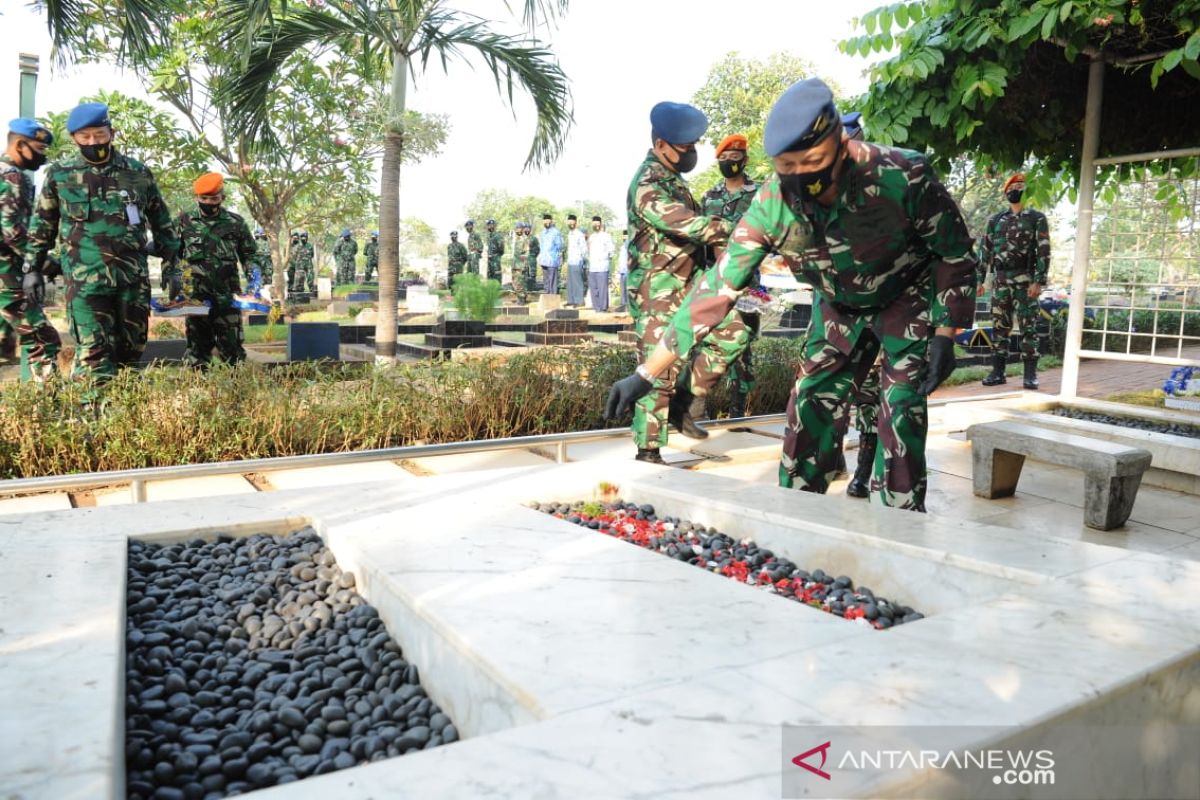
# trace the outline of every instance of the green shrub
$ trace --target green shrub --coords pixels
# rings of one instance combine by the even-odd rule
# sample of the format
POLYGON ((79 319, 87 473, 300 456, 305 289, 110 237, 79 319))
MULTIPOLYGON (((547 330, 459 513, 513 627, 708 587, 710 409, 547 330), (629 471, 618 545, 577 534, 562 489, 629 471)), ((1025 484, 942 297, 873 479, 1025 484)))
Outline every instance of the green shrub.
POLYGON ((460 318, 490 322, 495 318, 498 312, 496 306, 502 295, 501 283, 493 279, 482 280, 479 275, 472 273, 465 273, 455 277, 453 287, 453 301, 460 318))

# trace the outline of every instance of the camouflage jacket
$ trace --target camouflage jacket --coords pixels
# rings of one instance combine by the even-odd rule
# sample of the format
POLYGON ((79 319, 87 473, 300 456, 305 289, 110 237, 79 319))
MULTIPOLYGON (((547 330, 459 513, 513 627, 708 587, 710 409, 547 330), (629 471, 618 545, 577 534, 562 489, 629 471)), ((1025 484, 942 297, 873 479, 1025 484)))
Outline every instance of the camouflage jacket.
POLYGON ((4 282, 0 288, 15 288, 20 286, 28 235, 28 227, 32 210, 34 190, 32 183, 7 155, 0 155, 0 275, 4 282))
POLYGON ((301 242, 293 247, 289 255, 289 264, 293 264, 297 268, 311 269, 313 265, 315 251, 312 243, 306 242, 301 242))
POLYGON ((732 192, 727 189, 724 180, 717 184, 703 195, 703 213, 709 216, 716 216, 736 223, 747 210, 758 188, 757 184, 747 178, 741 190, 732 192))
POLYGON ((530 235, 526 237, 528 241, 528 256, 527 260, 529 266, 536 267, 538 263, 538 259, 541 248, 539 237, 536 235, 530 235))
POLYGON ((468 234, 467 248, 471 256, 478 256, 482 254, 483 250, 483 240, 479 232, 473 231, 468 234))
POLYGON ((352 239, 339 238, 334 247, 332 253, 336 261, 353 260, 358 251, 358 245, 356 241, 352 239))
POLYGON ((716 217, 702 215, 699 208, 683 178, 661 164, 651 151, 635 173, 628 190, 627 205, 630 271, 629 284, 636 287, 646 274, 669 272, 686 282, 696 270, 704 267, 704 246, 724 246, 732 229, 731 223, 716 217))
POLYGON ((468 257, 468 252, 466 247, 462 242, 454 241, 449 244, 447 248, 447 261, 449 266, 461 266, 466 264, 468 257))
POLYGON ((739 222, 718 265, 693 287, 662 341, 676 354, 688 354, 695 342, 723 319, 735 302, 736 292, 746 287, 763 259, 773 251, 781 255, 797 280, 810 285, 830 309, 830 314, 852 320, 888 307, 916 282, 931 280, 930 323, 935 327, 971 327, 975 305, 975 264, 970 236, 957 206, 919 152, 857 142, 859 148, 853 160, 847 159, 840 176, 838 194, 831 206, 785 197, 777 176, 768 177, 739 222))
POLYGON ((92 165, 80 157, 49 166, 34 213, 27 254, 34 268, 40 269, 59 238, 63 240, 62 261, 64 273, 73 281, 113 286, 131 285, 148 280, 147 255, 169 256, 179 251, 179 242, 172 228, 169 213, 151 171, 135 159, 114 152, 106 165, 92 165), (148 247, 148 230, 153 233, 154 243, 148 247))
POLYGON ((505 251, 505 236, 497 230, 489 233, 487 241, 487 253, 489 258, 499 258, 505 251))
POLYGON ((517 235, 514 240, 513 253, 513 264, 524 265, 528 260, 529 246, 532 236, 517 235))
POLYGON ((378 261, 378 256, 379 244, 377 240, 371 240, 364 245, 363 254, 368 264, 376 264, 378 261))
POLYGON ((229 305, 233 295, 240 292, 239 261, 244 266, 251 264, 258 252, 244 218, 223 208, 213 217, 202 216, 198 208, 181 214, 177 219, 176 228, 181 243, 176 266, 168 271, 190 275, 190 282, 185 282, 184 291, 191 298, 211 301, 217 305, 229 305))
POLYGON ((989 269, 994 270, 999 281, 1003 283, 1029 282, 1042 284, 1046 282, 1050 257, 1050 242, 1047 219, 1042 213, 1032 209, 1023 209, 1016 215, 1009 209, 994 215, 989 221, 979 246, 979 264, 980 280, 984 277, 989 269))
POLYGON ((271 264, 272 258, 272 253, 270 241, 266 238, 255 238, 256 253, 255 264, 261 267, 271 264))

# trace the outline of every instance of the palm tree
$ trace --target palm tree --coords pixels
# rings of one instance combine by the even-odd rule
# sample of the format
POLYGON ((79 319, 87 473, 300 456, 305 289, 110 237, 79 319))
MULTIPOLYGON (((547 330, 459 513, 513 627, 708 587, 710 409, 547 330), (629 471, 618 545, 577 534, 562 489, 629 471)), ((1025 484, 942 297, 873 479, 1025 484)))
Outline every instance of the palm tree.
POLYGON ((380 78, 389 74, 391 84, 381 171, 379 291, 380 305, 376 331, 376 362, 389 363, 395 360, 400 207, 399 202, 400 172, 404 143, 403 123, 409 77, 424 71, 434 57, 447 72, 449 63, 475 53, 489 69, 503 98, 511 104, 517 84, 534 100, 538 120, 525 167, 547 166, 561 153, 573 117, 568 81, 549 49, 532 36, 538 25, 552 22, 567 9, 568 0, 526 0, 523 17, 527 27, 526 35, 514 36, 493 32, 488 20, 448 8, 446 0, 310 0, 308 5, 293 3, 271 17, 264 14, 264 0, 228 0, 230 46, 244 40, 246 29, 259 27, 250 41, 244 73, 225 89, 237 117, 252 139, 270 141, 266 112, 278 70, 294 53, 332 47, 361 61, 364 68, 374 69, 380 78))

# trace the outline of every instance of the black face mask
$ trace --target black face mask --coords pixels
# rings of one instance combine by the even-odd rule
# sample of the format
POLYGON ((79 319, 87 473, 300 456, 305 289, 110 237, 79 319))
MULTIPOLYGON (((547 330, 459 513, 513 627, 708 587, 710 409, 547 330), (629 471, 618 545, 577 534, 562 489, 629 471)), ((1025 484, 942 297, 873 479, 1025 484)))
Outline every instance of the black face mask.
POLYGON ((675 170, 681 174, 689 172, 696 167, 698 156, 698 152, 693 148, 685 150, 668 143, 678 156, 678 160, 674 166, 675 170))
POLYGON ((79 145, 80 152, 84 159, 90 163, 95 164, 103 164, 110 160, 113 151, 111 143, 104 143, 106 144, 79 145))
POLYGON ((220 210, 220 204, 209 204, 199 203, 199 208, 202 216, 209 217, 216 216, 220 210))
POLYGON ((1006 192, 1006 196, 1010 203, 1016 204, 1021 202, 1023 195, 1023 190, 1011 190, 1006 192))
POLYGON ((840 156, 842 151, 842 147, 839 141, 834 157, 829 165, 817 171, 788 174, 779 174, 780 185, 793 196, 799 198, 814 199, 824 193, 833 183, 836 172, 841 164, 840 156))
POLYGON ((30 171, 35 171, 45 164, 48 160, 46 155, 37 151, 32 148, 28 148, 29 156, 22 156, 23 168, 30 171))
POLYGON ((718 164, 721 174, 726 178, 733 178, 743 175, 745 164, 745 160, 738 160, 736 161, 719 161, 718 164))

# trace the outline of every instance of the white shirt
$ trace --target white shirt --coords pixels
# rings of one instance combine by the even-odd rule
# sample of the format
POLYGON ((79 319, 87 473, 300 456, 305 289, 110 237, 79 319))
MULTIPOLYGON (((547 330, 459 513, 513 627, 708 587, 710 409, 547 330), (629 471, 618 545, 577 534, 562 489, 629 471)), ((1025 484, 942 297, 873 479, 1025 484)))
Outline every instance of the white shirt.
POLYGON ((626 238, 622 245, 621 251, 618 258, 617 271, 619 275, 628 275, 629 238, 626 238))
POLYGON ((569 266, 574 266, 583 264, 587 255, 587 240, 584 232, 577 227, 569 232, 567 239, 567 262, 569 266))
POLYGON ((611 235, 606 230, 592 232, 588 238, 588 250, 589 272, 608 272, 615 247, 611 235))

